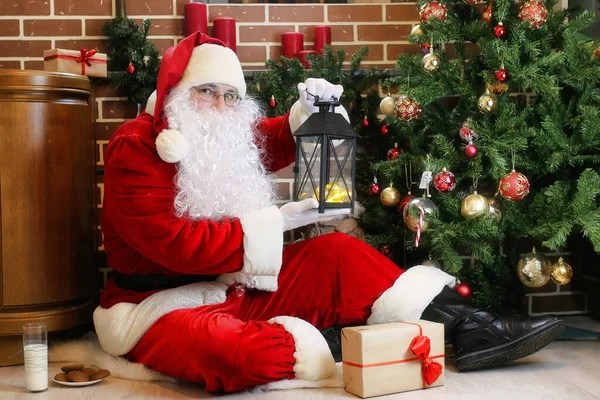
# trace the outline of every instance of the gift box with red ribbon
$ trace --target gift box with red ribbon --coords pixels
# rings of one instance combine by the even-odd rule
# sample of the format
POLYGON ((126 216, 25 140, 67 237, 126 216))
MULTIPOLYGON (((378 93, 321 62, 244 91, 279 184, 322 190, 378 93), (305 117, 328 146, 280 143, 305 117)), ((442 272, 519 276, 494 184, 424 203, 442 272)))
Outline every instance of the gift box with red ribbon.
POLYGON ((107 77, 107 54, 99 53, 94 49, 90 50, 84 49, 76 50, 56 49, 44 50, 44 71, 75 73, 92 77, 107 77))
POLYGON ((342 334, 343 379, 345 391, 364 398, 444 385, 444 367, 445 359, 444 328, 443 324, 421 320, 405 322, 343 328, 342 334))

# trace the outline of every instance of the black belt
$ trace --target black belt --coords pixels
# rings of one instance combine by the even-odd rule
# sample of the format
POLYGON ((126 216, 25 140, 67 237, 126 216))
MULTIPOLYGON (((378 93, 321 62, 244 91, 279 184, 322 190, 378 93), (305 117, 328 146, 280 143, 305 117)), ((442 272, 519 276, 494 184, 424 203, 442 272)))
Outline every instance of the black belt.
POLYGON ((144 292, 156 290, 173 288, 193 283, 205 281, 214 281, 219 275, 195 275, 169 276, 158 274, 143 274, 127 275, 114 270, 110 273, 115 283, 121 288, 127 290, 131 290, 139 292, 144 292))

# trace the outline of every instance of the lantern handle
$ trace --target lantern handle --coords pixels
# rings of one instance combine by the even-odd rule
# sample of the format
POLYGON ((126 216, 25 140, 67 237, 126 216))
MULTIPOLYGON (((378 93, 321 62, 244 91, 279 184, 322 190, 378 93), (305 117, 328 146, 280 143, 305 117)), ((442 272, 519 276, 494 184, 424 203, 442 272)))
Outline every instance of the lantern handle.
POLYGON ((311 96, 315 99, 313 105, 319 107, 319 112, 334 112, 334 108, 340 105, 341 104, 338 98, 334 97, 333 97, 329 100, 323 100, 318 96, 315 95, 307 91, 306 90, 307 95, 311 96))

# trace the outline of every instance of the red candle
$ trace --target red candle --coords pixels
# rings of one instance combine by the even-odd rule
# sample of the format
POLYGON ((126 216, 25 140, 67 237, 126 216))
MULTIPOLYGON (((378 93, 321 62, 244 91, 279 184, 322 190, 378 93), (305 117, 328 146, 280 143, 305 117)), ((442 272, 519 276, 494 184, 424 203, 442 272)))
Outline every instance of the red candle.
POLYGON ((281 35, 282 50, 280 54, 288 58, 293 58, 298 52, 303 50, 303 34, 298 32, 286 32, 281 35))
POLYGON ((322 53, 325 45, 331 45, 331 26, 315 26, 314 31, 314 48, 317 52, 322 53))
POLYGON ((186 37, 198 31, 205 34, 208 32, 207 28, 208 24, 207 19, 207 5, 203 3, 190 2, 190 3, 184 5, 184 36, 186 37))
POLYGON ((307 55, 312 54, 318 54, 318 52, 314 50, 304 50, 297 52, 295 56, 296 57, 301 61, 302 65, 306 68, 311 68, 310 62, 309 61, 307 57, 307 55))
POLYGON ((235 52, 236 52, 236 19, 228 17, 220 17, 213 20, 213 28, 212 37, 223 41, 226 46, 235 52))

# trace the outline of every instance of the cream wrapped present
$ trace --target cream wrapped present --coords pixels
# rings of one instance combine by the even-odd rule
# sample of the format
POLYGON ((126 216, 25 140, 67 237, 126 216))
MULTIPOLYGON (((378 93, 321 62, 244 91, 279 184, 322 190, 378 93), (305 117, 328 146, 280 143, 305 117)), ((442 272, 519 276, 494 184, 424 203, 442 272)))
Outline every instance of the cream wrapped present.
POLYGON ((107 77, 107 55, 93 50, 82 49, 78 51, 74 50, 58 49, 44 50, 44 71, 75 73, 92 77, 107 77))
POLYGON ((342 334, 343 380, 345 390, 364 398, 444 385, 445 346, 444 341, 444 328, 443 324, 421 320, 395 323, 344 328, 342 334))

